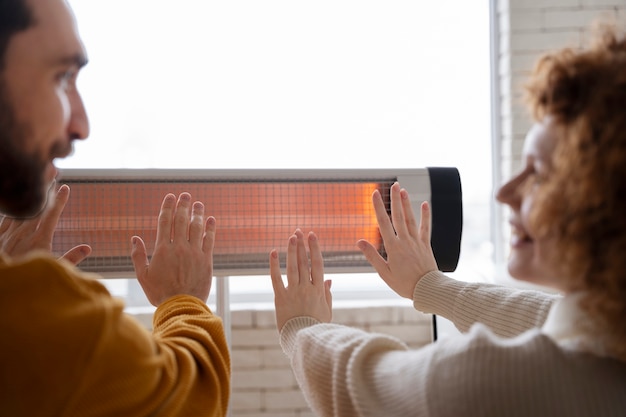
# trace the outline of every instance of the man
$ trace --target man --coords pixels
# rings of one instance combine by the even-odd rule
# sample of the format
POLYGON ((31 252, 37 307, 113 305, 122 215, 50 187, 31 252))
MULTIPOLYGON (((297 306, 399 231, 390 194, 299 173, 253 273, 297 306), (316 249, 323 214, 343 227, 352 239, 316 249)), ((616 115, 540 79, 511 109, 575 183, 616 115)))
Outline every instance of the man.
MULTIPOLYGON (((67 200, 69 189, 61 187, 54 202, 42 217, 24 221, 5 218, 0 225, 0 232, 4 235, 0 263, 0 352, 3 362, 0 368, 0 416, 204 416, 225 415, 229 398, 230 358, 221 320, 206 305, 212 279, 212 256, 215 233, 215 218, 205 217, 203 203, 192 201, 189 193, 164 197, 159 217, 155 250, 149 262, 143 240, 135 235, 132 239, 132 258, 138 278, 148 298, 156 307, 152 334, 123 313, 123 303, 114 299, 94 278, 81 272, 72 265, 90 252, 87 246, 74 247, 62 260, 53 259, 48 251, 27 251, 31 241, 36 248, 46 248, 52 236, 53 225, 67 200)), ((87 62, 86 52, 78 34, 73 14, 65 0, 0 0, 0 213, 20 218, 36 216, 44 207, 56 174, 54 159, 69 156, 73 140, 84 139, 90 134, 87 116, 76 86, 77 74, 87 62)))

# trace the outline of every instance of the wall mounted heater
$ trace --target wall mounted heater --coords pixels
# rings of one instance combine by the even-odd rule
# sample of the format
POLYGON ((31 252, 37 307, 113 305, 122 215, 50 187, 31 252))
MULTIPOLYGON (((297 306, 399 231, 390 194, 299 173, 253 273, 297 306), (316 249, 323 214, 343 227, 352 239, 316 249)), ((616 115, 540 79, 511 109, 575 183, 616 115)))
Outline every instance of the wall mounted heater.
POLYGON ((53 252, 59 255, 76 244, 89 243, 94 251, 80 266, 83 270, 97 272, 106 276, 134 276, 130 252, 132 235, 142 236, 151 255, 156 234, 157 217, 163 196, 169 192, 176 194, 186 191, 206 205, 205 212, 217 218, 217 234, 214 253, 214 276, 269 275, 268 253, 274 248, 279 250, 284 268, 287 239, 297 227, 306 233, 312 229, 318 235, 323 252, 326 273, 374 271, 356 246, 356 241, 364 237, 377 246, 381 254, 385 253, 371 201, 372 191, 379 189, 390 210, 389 189, 395 181, 408 190, 418 219, 420 202, 427 200, 431 203, 433 216, 432 245, 440 269, 447 272, 454 271, 458 263, 462 230, 462 207, 460 178, 456 168, 418 168, 420 169, 272 170, 63 170, 58 182, 70 184, 71 196, 60 220, 53 244, 53 252))

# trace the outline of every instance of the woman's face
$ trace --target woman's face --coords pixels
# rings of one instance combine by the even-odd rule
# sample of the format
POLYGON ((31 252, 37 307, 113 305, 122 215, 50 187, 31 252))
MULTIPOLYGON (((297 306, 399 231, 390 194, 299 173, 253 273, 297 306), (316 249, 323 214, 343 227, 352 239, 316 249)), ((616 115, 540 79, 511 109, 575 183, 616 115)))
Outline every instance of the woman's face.
POLYGON ((543 122, 535 124, 527 134, 523 150, 522 170, 501 187, 498 191, 496 197, 498 201, 509 206, 510 210, 509 222, 511 227, 510 253, 508 263, 508 270, 513 278, 563 291, 567 290, 562 276, 559 272, 559 257, 555 251, 552 237, 539 237, 530 225, 530 213, 536 209, 538 189, 543 182, 550 180, 551 160, 557 140, 557 131, 549 118, 543 122))

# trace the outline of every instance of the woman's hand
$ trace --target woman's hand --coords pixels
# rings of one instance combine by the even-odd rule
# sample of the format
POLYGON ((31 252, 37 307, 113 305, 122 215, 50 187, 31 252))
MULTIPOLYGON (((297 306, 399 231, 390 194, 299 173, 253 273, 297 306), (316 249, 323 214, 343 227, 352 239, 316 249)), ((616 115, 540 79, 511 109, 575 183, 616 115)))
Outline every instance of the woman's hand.
POLYGON ((396 181, 391 188, 391 220, 387 214, 382 198, 378 190, 374 191, 372 198, 381 235, 387 255, 387 259, 383 258, 372 244, 365 240, 358 240, 357 245, 387 285, 402 297, 413 299, 413 292, 418 281, 427 273, 438 269, 430 242, 431 232, 431 215, 429 206, 427 202, 423 202, 421 206, 421 216, 419 228, 416 221, 407 192, 396 181))
POLYGON ((304 234, 298 229, 289 239, 286 265, 287 273, 287 286, 285 287, 281 273, 278 252, 273 249, 270 254, 270 272, 275 298, 276 317, 278 330, 282 329, 285 323, 292 318, 303 316, 313 317, 321 322, 330 322, 332 317, 332 298, 330 290, 331 280, 324 281, 323 268, 323 261, 318 240, 314 232, 309 232, 308 241, 310 252, 310 267, 304 240, 304 234))

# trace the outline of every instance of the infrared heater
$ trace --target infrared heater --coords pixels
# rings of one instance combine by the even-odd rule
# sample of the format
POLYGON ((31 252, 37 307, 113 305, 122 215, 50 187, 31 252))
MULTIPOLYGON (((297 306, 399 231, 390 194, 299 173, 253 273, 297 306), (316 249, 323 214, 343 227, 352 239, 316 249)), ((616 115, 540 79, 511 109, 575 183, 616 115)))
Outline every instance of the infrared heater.
POLYGON ((385 257, 385 249, 379 232, 371 197, 374 190, 379 190, 390 213, 390 186, 397 181, 408 191, 418 221, 421 201, 430 201, 433 221, 431 240, 438 265, 442 271, 454 271, 458 262, 462 229, 461 182, 456 168, 437 167, 412 169, 280 170, 95 170, 73 169, 63 170, 58 181, 70 185, 70 198, 60 219, 53 243, 53 252, 59 255, 77 244, 86 243, 93 248, 92 254, 80 264, 80 269, 99 273, 110 277, 134 275, 130 256, 132 235, 137 235, 143 238, 150 256, 154 247, 158 214, 162 200, 166 193, 190 192, 193 201, 203 201, 206 214, 216 217, 217 228, 214 252, 214 276, 269 275, 269 251, 279 249, 281 262, 284 268, 287 240, 297 227, 305 233, 313 230, 317 235, 322 249, 326 273, 359 272, 373 272, 372 268, 356 246, 357 239, 368 239, 385 257))

